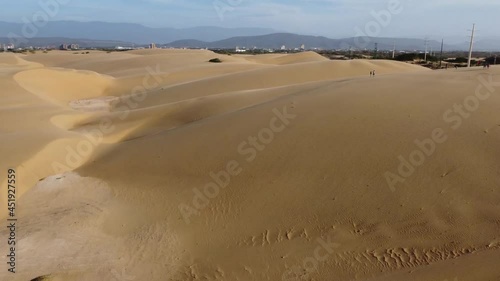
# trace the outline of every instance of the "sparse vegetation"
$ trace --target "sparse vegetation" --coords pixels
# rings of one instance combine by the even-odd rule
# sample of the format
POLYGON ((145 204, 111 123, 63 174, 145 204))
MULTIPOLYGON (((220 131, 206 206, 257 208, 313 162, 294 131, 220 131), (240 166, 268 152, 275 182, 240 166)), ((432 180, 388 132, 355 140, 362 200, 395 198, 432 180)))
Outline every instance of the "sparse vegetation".
MULTIPOLYGON (((421 53, 403 53, 405 54, 401 54, 395 57, 395 60, 400 61, 408 61, 421 60, 421 61, 425 59, 425 54, 421 53)), ((439 61, 438 57, 434 56, 432 56, 428 54, 427 57, 427 61, 430 62, 435 62, 439 61)))
POLYGON ((445 59, 446 62, 455 63, 467 63, 468 61, 469 60, 465 57, 456 57, 458 58, 453 58, 445 59))
POLYGON ((214 63, 222 63, 222 61, 218 58, 212 58, 214 59, 210 59, 209 62, 214 63))
POLYGON ((50 280, 50 276, 46 275, 47 276, 43 276, 37 277, 29 281, 48 281, 50 280))
POLYGON ((490 57, 486 58, 486 62, 490 64, 490 65, 499 64, 500 62, 500 58, 497 57, 496 59, 493 55, 493 57, 490 57))

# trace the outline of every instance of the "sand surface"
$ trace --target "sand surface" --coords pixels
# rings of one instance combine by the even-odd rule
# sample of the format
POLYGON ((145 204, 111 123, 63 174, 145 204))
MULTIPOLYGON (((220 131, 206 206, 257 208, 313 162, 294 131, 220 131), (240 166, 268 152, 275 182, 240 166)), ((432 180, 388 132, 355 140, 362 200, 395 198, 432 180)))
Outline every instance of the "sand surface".
MULTIPOLYGON (((7 273, 7 227, 0 230, 1 280, 27 280, 46 275, 46 280, 233 280, 356 280, 365 281, 400 280, 473 281, 500 280, 500 145, 500 68, 432 71, 410 64, 380 60, 330 61, 314 53, 226 56, 203 50, 143 50, 130 52, 77 54, 55 51, 30 55, 0 54, 0 107, 1 171, 6 175, 8 167, 17 170, 17 274, 7 273), (207 63, 216 56, 224 62, 219 64, 207 63), (370 70, 376 70, 376 77, 369 77, 370 70)), ((0 200, 2 221, 6 222, 6 179, 2 176, 0 200)))

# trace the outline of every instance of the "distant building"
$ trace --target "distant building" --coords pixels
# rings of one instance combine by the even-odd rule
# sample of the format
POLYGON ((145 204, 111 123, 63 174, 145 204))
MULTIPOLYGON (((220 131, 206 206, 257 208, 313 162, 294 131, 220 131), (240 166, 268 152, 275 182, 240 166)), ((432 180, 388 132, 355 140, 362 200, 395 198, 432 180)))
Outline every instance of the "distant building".
POLYGON ((305 44, 302 44, 300 48, 301 50, 305 50, 305 44))
POLYGON ((15 49, 15 45, 11 43, 12 44, 8 44, 3 47, 7 50, 14 50, 15 49))
POLYGON ((149 43, 149 49, 156 49, 157 48, 155 43, 151 43, 150 45, 149 43))
POLYGON ((282 45, 281 50, 286 50, 286 46, 284 45, 282 45))
POLYGON ((80 48, 78 44, 61 44, 59 48, 61 50, 78 50, 80 48))
POLYGON ((135 48, 131 47, 126 47, 120 46, 116 46, 115 49, 118 50, 132 50, 135 48))
POLYGON ((246 49, 241 49, 237 46, 235 50, 238 54, 239 53, 246 52, 246 49))

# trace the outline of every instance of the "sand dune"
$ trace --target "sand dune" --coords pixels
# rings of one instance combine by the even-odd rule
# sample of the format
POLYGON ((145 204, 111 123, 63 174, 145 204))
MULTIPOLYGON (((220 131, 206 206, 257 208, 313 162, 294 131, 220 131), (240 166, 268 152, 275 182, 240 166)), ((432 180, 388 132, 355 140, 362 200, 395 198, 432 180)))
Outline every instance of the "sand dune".
POLYGON ((70 101, 77 99, 99 97, 103 95, 108 87, 113 83, 113 79, 94 72, 59 69, 53 69, 43 68, 40 69, 24 71, 19 73, 14 76, 15 81, 22 87, 34 94, 54 101, 66 104, 70 101))
POLYGON ((266 64, 270 64, 281 65, 298 63, 309 62, 314 62, 327 61, 328 59, 314 52, 301 52, 303 53, 289 54, 270 54, 255 56, 241 56, 249 61, 266 64))
MULTIPOLYGON (((20 57, 0 56, 0 81, 7 91, 2 93, 1 127, 3 170, 16 167, 18 176, 18 254, 19 272, 13 277, 0 271, 0 280, 29 280, 44 275, 50 280, 326 280, 497 280, 500 272, 495 265, 500 254, 499 160, 500 120, 497 113, 500 101, 494 81, 500 81, 500 68, 432 71, 413 65, 389 61, 330 61, 313 53, 254 56, 225 56, 202 50, 142 50, 123 53, 91 53, 86 55, 58 52, 20 57), (223 64, 207 63, 212 57, 221 57, 223 64), (375 68, 377 77, 367 75, 375 68), (466 112, 458 112, 455 103, 466 112)), ((2 243, 0 252, 7 253, 7 244, 2 243)))
POLYGON ((27 56, 16 55, 11 53, 1 53, 0 56, 0 65, 2 72, 7 72, 11 70, 13 68, 17 68, 21 67, 26 68, 36 68, 43 67, 43 65, 39 63, 27 61, 28 60, 26 60, 22 58, 27 56))
POLYGON ((17 65, 25 64, 26 62, 18 56, 14 54, 10 53, 2 53, 0 57, 0 62, 2 66, 14 65, 18 66, 17 65))

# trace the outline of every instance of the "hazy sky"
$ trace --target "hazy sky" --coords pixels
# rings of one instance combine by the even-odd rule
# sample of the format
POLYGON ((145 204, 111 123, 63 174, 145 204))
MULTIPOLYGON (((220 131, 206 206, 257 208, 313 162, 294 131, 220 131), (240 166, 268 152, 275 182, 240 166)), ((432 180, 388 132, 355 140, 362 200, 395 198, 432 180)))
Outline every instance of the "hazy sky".
POLYGON ((42 4, 57 1, 61 3, 58 13, 50 20, 101 21, 138 23, 153 27, 182 27, 205 26, 240 27, 266 27, 289 32, 336 37, 356 35, 356 27, 365 32, 368 23, 374 19, 372 13, 387 10, 391 1, 399 2, 402 9, 401 13, 391 15, 390 23, 386 26, 380 25, 380 30, 374 29, 377 36, 421 37, 426 36, 437 38, 454 36, 465 41, 472 23, 478 23, 478 36, 488 36, 497 35, 500 19, 497 14, 500 9, 500 1, 496 0, 323 0, 168 0, 34 0, 12 1, 0 0, 4 2, 0 11, 0 20, 14 22, 22 22, 23 17, 29 19, 38 11, 42 10, 42 4))

